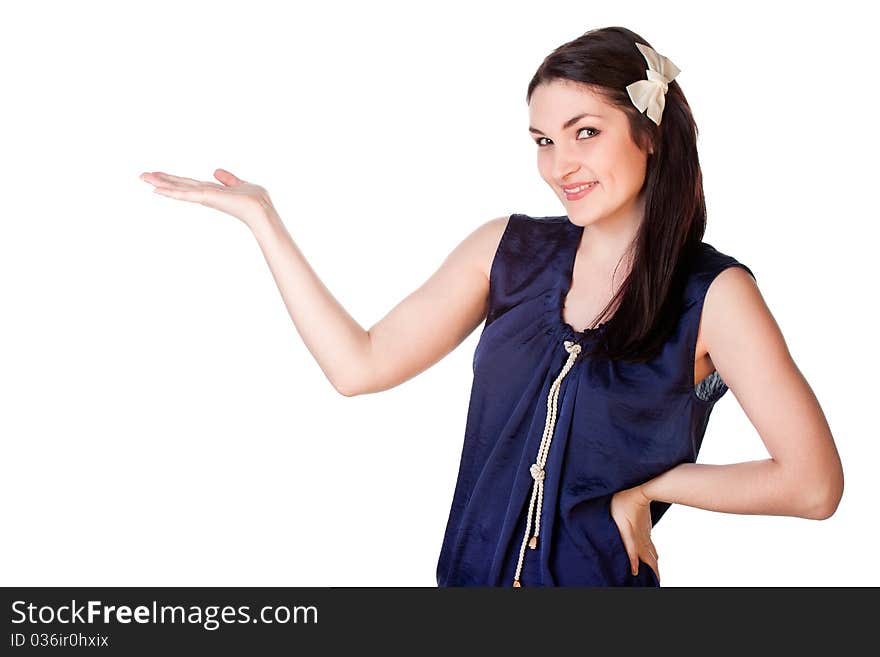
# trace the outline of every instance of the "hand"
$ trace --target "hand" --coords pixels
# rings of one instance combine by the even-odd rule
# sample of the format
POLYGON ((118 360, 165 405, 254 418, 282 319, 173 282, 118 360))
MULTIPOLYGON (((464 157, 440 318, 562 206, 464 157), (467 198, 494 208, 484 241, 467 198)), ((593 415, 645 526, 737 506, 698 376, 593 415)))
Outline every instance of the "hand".
POLYGON ((212 182, 205 182, 158 172, 149 172, 141 174, 141 179, 155 186, 154 192, 185 201, 195 202, 221 211, 236 217, 252 228, 255 222, 262 220, 268 213, 275 211, 268 193, 263 187, 243 181, 224 169, 216 169, 214 175, 223 185, 212 182))
POLYGON ((660 578, 658 562, 659 557, 650 536, 652 525, 650 510, 650 498, 645 494, 642 484, 634 487, 616 492, 611 498, 610 507, 610 512, 617 525, 630 560, 632 575, 638 575, 639 558, 651 566, 659 582, 660 578))

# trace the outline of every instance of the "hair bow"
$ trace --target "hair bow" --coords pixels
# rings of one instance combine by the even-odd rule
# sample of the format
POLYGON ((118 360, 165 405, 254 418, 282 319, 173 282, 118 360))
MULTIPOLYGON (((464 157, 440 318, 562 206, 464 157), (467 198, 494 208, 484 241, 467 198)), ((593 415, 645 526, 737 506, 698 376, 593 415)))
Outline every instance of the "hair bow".
POLYGON ((665 96, 669 83, 680 73, 680 69, 668 59, 645 44, 635 43, 637 47, 644 57, 648 65, 647 74, 647 79, 637 81, 627 85, 626 89, 634 105, 642 112, 646 112, 649 118, 659 126, 665 105, 665 96))

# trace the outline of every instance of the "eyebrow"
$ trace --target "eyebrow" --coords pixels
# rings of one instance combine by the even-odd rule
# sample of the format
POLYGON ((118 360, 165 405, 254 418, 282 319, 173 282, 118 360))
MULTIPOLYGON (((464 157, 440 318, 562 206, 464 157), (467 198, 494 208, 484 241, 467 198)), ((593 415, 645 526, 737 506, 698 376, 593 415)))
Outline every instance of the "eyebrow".
MULTIPOLYGON (((570 127, 582 118, 588 116, 599 118, 603 118, 599 115, 590 113, 582 113, 575 116, 566 121, 562 126, 562 130, 568 129, 570 127)), ((529 132, 544 135, 545 133, 531 126, 528 128, 529 132)))

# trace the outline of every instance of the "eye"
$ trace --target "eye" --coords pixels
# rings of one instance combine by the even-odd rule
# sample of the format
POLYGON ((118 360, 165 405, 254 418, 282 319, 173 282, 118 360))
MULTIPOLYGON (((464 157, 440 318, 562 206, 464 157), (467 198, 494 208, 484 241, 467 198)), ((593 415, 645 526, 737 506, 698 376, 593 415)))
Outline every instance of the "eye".
MULTIPOLYGON (((578 134, 586 130, 591 130, 594 134, 587 139, 591 138, 600 132, 594 128, 590 127, 583 127, 578 130, 578 134)), ((546 146, 541 141, 548 138, 545 137, 538 137, 535 141, 539 147, 546 146)))

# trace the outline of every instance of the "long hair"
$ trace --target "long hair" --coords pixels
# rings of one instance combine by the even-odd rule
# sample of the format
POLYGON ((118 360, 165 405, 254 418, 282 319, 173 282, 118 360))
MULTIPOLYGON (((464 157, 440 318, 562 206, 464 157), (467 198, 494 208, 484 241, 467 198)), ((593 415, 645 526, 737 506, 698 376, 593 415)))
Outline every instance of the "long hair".
POLYGON ((611 309, 618 303, 617 309, 606 322, 608 330, 601 331, 593 352, 612 358, 644 363, 659 353, 679 319, 688 267, 705 232, 706 211, 701 172, 696 145, 698 130, 686 99, 676 79, 669 82, 660 126, 633 105, 626 90, 628 84, 646 77, 647 62, 635 44, 653 45, 627 28, 614 26, 592 30, 557 48, 544 59, 528 85, 527 104, 538 85, 558 80, 568 80, 584 84, 626 114, 631 138, 646 153, 653 146, 653 153, 648 155, 645 179, 641 192, 645 195, 645 215, 631 246, 632 269, 618 291, 600 315, 600 319, 609 317, 611 309))

